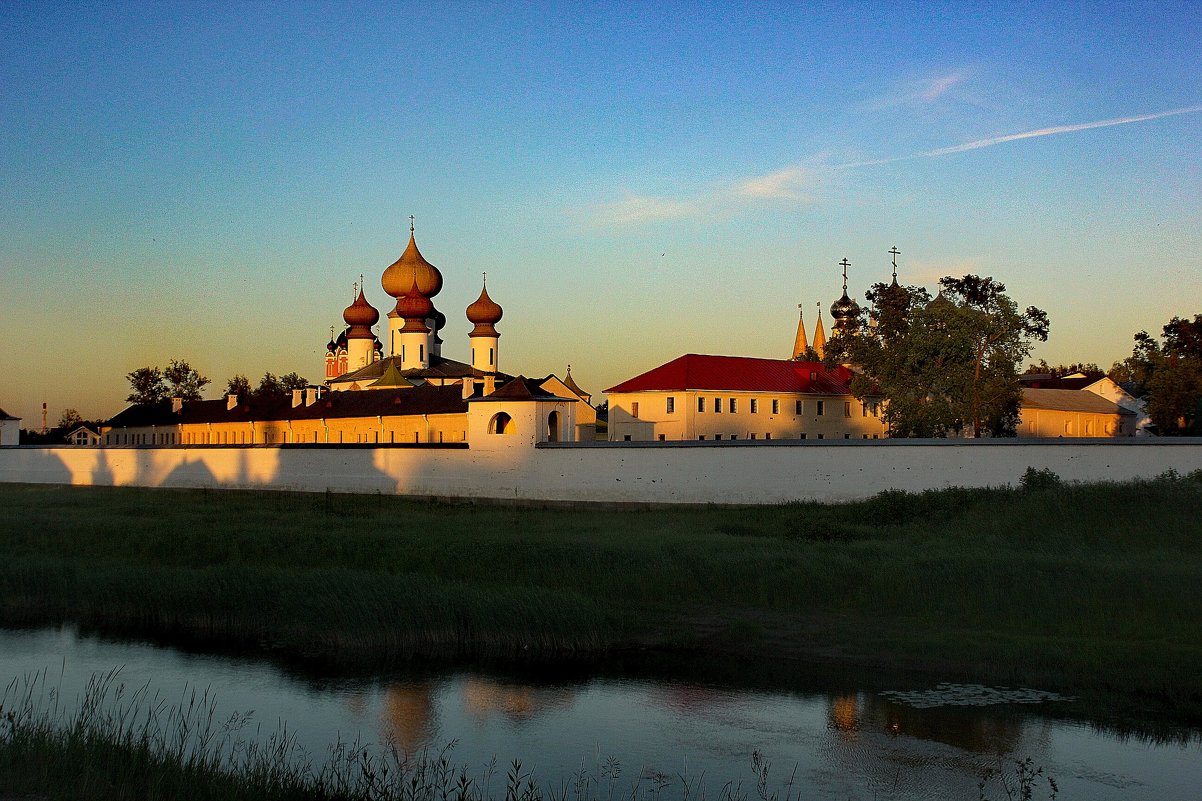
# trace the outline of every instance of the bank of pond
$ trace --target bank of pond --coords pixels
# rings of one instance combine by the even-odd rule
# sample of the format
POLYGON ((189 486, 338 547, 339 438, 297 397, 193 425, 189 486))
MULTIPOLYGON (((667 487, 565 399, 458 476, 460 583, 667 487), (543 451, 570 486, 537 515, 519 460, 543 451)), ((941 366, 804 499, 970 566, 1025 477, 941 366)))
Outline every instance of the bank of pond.
POLYGON ((156 645, 102 639, 65 627, 0 632, 0 798, 67 798, 594 799, 984 799, 1019 798, 1023 786, 1037 799, 1193 799, 1202 783, 1202 730, 1149 720, 1119 722, 1096 714, 1089 701, 1033 687, 1000 687, 886 673, 859 681, 845 675, 796 675, 793 688, 747 687, 725 682, 647 674, 490 670, 430 665, 377 674, 312 673, 254 658, 192 653, 156 645))

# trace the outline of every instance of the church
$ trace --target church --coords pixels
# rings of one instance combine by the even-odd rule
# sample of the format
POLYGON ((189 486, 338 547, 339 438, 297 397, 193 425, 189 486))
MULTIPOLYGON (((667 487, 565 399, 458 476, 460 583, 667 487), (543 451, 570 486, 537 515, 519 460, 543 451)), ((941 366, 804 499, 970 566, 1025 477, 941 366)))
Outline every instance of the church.
POLYGON ((595 435, 596 414, 589 395, 572 380, 570 365, 564 378, 515 376, 500 370, 500 323, 504 309, 489 296, 486 283, 464 313, 473 327, 468 336, 469 362, 444 357, 441 333, 448 319, 433 304, 443 285, 443 274, 420 253, 411 223, 409 242, 402 255, 382 271, 381 286, 396 303, 387 314, 387 330, 384 343, 372 330, 382 316, 368 301, 362 285, 357 285, 354 301, 343 310, 344 330, 325 345, 325 385, 294 390, 290 398, 261 398, 230 395, 220 400, 182 401, 129 407, 110 420, 101 437, 104 445, 416 444, 467 447, 497 434, 525 442, 591 440, 595 435))

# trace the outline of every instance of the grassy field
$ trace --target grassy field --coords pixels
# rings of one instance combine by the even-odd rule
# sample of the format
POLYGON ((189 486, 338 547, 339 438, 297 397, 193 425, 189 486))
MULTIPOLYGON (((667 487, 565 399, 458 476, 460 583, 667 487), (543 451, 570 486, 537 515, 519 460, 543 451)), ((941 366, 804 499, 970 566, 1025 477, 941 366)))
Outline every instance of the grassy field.
POLYGON ((336 663, 382 664, 414 655, 512 659, 585 658, 625 652, 696 653, 764 665, 787 665, 799 660, 870 668, 917 669, 957 677, 1148 699, 1202 720, 1202 609, 1196 588, 1202 585, 1202 477, 1171 477, 1130 484, 1060 486, 1049 476, 1033 476, 1025 488, 885 494, 857 504, 640 511, 560 510, 408 502, 392 497, 0 485, 0 624, 27 625, 72 621, 113 633, 189 638, 216 647, 251 647, 336 663))

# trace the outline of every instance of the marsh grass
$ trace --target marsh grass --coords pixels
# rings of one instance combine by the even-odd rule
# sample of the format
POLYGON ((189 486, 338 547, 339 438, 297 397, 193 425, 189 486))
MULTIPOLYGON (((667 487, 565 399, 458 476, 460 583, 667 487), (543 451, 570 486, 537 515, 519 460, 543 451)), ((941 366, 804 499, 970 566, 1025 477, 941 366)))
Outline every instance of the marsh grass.
POLYGON ((884 493, 857 504, 626 511, 545 509, 410 501, 386 496, 0 485, 0 621, 12 625, 76 622, 108 631, 236 644, 319 660, 383 662, 432 655, 513 659, 589 658, 617 648, 689 649, 769 662, 800 658, 839 659, 892 667, 929 668, 946 676, 1148 696, 1201 715, 1202 612, 1194 589, 1202 584, 1202 476, 1167 474, 1158 479, 1119 484, 1073 484, 1032 471, 1019 487, 884 493))
MULTIPOLYGON (((13 679, 0 695, 0 798, 34 798, 109 801, 129 799, 171 799, 180 801, 301 799, 363 801, 610 801, 654 801, 665 797, 706 801, 705 778, 642 772, 628 778, 612 757, 555 781, 540 781, 518 760, 500 769, 494 761, 475 772, 453 760, 454 742, 437 752, 403 753, 395 749, 336 741, 322 760, 315 760, 283 726, 265 735, 248 714, 236 713, 219 720, 215 696, 207 691, 187 690, 172 704, 145 686, 127 688, 117 670, 91 676, 79 702, 65 701, 43 672, 13 679)), ((794 776, 777 786, 764 755, 754 752, 751 759, 752 781, 727 781, 713 797, 718 801, 794 801, 794 776)))

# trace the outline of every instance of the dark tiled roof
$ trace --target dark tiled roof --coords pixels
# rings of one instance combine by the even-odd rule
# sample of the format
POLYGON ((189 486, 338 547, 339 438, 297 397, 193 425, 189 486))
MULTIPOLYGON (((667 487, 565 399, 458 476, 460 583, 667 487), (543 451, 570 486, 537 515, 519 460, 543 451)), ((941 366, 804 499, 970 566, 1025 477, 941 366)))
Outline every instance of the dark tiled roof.
POLYGON ((536 382, 519 375, 509 381, 489 395, 481 397, 473 397, 472 402, 511 401, 576 401, 576 398, 562 398, 541 388, 536 382))
POLYGON ((1091 392, 1072 389, 1053 389, 1024 387, 1022 391, 1022 407, 1027 408, 1073 412, 1102 413, 1106 414, 1135 415, 1135 413, 1091 392))
MULTIPOLYGON (((356 371, 331 379, 330 384, 358 382, 362 388, 381 378, 389 366, 393 365, 406 379, 483 377, 487 374, 465 363, 439 356, 431 356, 429 368, 401 370, 401 358, 397 356, 390 356, 363 367, 356 371)), ((512 377, 503 373, 495 373, 498 378, 504 380, 512 377)))
POLYGON ((311 405, 292 406, 291 396, 266 399, 246 399, 230 410, 225 399, 183 403, 182 413, 171 413, 170 402, 148 406, 131 406, 107 422, 113 428, 162 425, 294 420, 466 413, 468 404, 462 397, 461 387, 424 385, 409 389, 347 392, 327 392, 311 405))
POLYGON ((1024 387, 1048 389, 1081 390, 1099 381, 1102 375, 1060 378, 1047 374, 1025 374, 1019 377, 1024 387))
POLYGON ((847 395, 850 391, 848 386, 853 374, 845 367, 826 368, 822 363, 743 357, 687 354, 606 390, 610 393, 667 390, 681 391, 688 390, 761 391, 836 395, 847 395))
POLYGON ((20 418, 10 415, 2 409, 0 409, 0 419, 7 420, 18 420, 22 418, 20 418))

